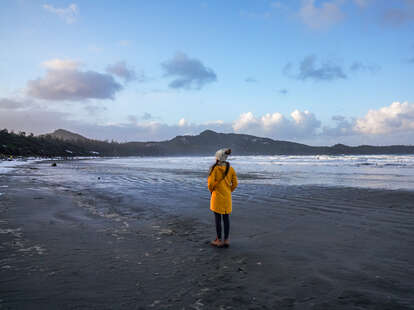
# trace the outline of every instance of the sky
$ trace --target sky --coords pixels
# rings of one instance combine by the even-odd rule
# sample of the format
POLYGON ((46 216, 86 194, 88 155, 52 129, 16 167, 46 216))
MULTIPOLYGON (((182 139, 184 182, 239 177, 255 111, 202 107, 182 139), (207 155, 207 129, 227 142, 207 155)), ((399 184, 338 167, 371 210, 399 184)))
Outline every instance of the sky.
POLYGON ((317 145, 332 145, 338 143, 352 145, 371 144, 375 145, 414 144, 414 0, 294 0, 276 1, 254 0, 200 1, 194 0, 160 1, 59 1, 12 0, 3 2, 0 14, 0 128, 37 134, 49 133, 61 127, 94 139, 123 141, 157 141, 170 139, 178 135, 195 135, 207 129, 228 133, 240 133, 317 145))

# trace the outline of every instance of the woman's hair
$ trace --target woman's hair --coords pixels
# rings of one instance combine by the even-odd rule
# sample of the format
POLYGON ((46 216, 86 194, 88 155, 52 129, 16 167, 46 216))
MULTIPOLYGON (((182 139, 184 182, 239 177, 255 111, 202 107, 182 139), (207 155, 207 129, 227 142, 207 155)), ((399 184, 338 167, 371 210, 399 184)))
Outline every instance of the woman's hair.
MULTIPOLYGON (((218 158, 215 163, 211 166, 209 172, 209 177, 213 171, 218 164, 219 162, 218 158)), ((226 168, 224 176, 224 178, 226 177, 229 171, 230 165, 226 160, 225 164, 226 162, 226 168)))

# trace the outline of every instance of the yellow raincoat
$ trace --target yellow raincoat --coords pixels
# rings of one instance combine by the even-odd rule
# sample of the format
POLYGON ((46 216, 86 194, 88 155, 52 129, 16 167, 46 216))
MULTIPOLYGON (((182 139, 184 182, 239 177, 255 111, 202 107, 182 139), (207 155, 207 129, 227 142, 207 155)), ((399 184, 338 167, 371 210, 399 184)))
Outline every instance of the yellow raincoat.
POLYGON ((210 209, 216 213, 225 214, 230 214, 232 211, 232 201, 231 192, 233 192, 237 186, 238 182, 235 170, 230 166, 227 176, 223 179, 226 170, 226 166, 219 166, 217 165, 212 172, 208 178, 208 188, 212 193, 210 203, 210 209))

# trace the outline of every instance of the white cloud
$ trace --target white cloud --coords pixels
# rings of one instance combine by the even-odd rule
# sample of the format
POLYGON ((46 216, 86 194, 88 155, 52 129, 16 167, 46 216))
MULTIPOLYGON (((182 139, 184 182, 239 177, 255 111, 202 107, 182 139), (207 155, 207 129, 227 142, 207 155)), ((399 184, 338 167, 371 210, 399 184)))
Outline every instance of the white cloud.
POLYGON ((407 102, 402 103, 398 102, 393 102, 390 106, 381 108, 378 110, 369 110, 365 117, 357 119, 354 129, 357 132, 365 134, 390 134, 405 131, 414 131, 414 105, 407 102))
POLYGON ((305 81, 305 80, 324 81, 331 81, 339 79, 346 79, 347 77, 341 65, 334 61, 326 61, 318 63, 316 55, 308 55, 301 61, 299 65, 299 69, 298 73, 292 73, 292 69, 293 67, 292 63, 286 64, 283 70, 284 74, 290 77, 305 81))
POLYGON ((79 13, 79 9, 77 5, 73 3, 66 8, 59 8, 55 7, 52 5, 48 4, 44 4, 43 7, 46 10, 52 13, 57 15, 62 19, 69 24, 71 24, 75 22, 79 13))
POLYGON ((344 15, 340 8, 340 4, 344 1, 326 1, 322 3, 320 7, 315 6, 315 0, 302 0, 302 5, 299 12, 299 16, 303 23, 313 29, 322 29, 333 25, 343 20, 344 19, 344 15))
POLYGON ((266 115, 262 116, 260 120, 262 125, 265 130, 270 130, 275 126, 277 126, 283 123, 284 122, 284 118, 282 114, 278 113, 272 113, 274 114, 267 113, 266 115))
POLYGON ((81 63, 75 60, 65 59, 52 59, 42 63, 42 65, 46 68, 50 70, 74 70, 78 69, 81 65, 81 63))
POLYGON ((314 114, 306 110, 302 112, 298 110, 296 110, 291 113, 291 117, 292 117, 294 121, 296 126, 304 130, 310 129, 314 129, 319 128, 321 124, 319 120, 317 120, 314 114))
POLYGON ((181 127, 185 127, 189 125, 187 120, 184 119, 186 118, 181 118, 178 123, 178 126, 181 127))
POLYGON ((355 119, 350 120, 352 121, 347 120, 347 118, 343 116, 337 115, 336 115, 332 117, 332 120, 336 123, 335 127, 323 126, 322 136, 331 137, 342 137, 354 135, 357 133, 353 129, 355 125, 355 119))
POLYGON ((284 117, 280 112, 268 113, 260 117, 255 117, 252 112, 249 112, 241 114, 238 120, 233 123, 233 131, 241 133, 247 133, 255 135, 270 137, 280 139, 294 139, 306 137, 309 137, 316 134, 317 129, 321 126, 321 122, 317 120, 313 113, 306 111, 303 112, 296 110, 291 113, 291 119, 284 117))
POLYGON ((248 112, 240 115, 240 118, 236 121, 234 123, 233 128, 236 132, 239 131, 248 129, 253 127, 257 127, 259 123, 259 121, 254 117, 253 113, 249 112, 248 112))
POLYGON ((30 97, 48 100, 66 100, 77 101, 89 99, 114 99, 115 93, 122 89, 122 85, 116 82, 113 76, 109 74, 104 74, 93 71, 79 71, 80 62, 69 60, 54 59, 42 63, 48 70, 45 77, 34 80, 29 80, 27 84, 27 93, 30 97))
POLYGON ((201 61, 195 58, 189 58, 186 54, 181 52, 177 52, 172 59, 166 61, 161 64, 163 69, 165 72, 164 77, 174 77, 174 81, 170 82, 169 87, 177 89, 181 88, 184 89, 201 89, 205 85, 217 81, 217 76, 215 72, 210 68, 206 67, 201 61))

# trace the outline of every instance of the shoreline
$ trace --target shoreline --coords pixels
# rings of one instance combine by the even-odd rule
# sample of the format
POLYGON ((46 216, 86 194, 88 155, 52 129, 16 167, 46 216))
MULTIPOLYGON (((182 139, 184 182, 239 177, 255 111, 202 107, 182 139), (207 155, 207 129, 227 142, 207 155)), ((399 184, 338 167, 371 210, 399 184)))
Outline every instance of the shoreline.
POLYGON ((235 209, 231 217, 231 247, 227 249, 216 249, 207 244, 214 236, 213 218, 203 200, 184 210, 175 209, 170 212, 161 206, 149 206, 145 199, 122 198, 107 191, 73 190, 62 184, 51 185, 34 176, 19 174, 14 175, 0 175, 0 185, 4 194, 0 197, 0 309, 250 309, 413 309, 412 285, 414 281, 414 227, 413 192, 359 189, 355 188, 330 188, 279 186, 267 186, 260 197, 247 197, 243 191, 235 192, 234 201, 235 209))

